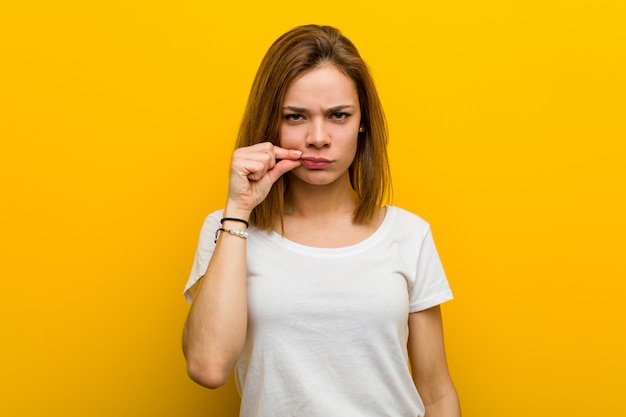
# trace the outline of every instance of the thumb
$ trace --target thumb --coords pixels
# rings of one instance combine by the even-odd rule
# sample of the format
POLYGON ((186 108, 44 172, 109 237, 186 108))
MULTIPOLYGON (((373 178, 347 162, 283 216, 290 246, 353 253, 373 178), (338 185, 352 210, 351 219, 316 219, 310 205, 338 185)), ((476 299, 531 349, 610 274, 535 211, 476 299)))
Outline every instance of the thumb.
POLYGON ((289 171, 301 165, 302 164, 300 160, 295 160, 283 159, 276 164, 267 174, 269 178, 272 183, 276 182, 280 176, 289 171))

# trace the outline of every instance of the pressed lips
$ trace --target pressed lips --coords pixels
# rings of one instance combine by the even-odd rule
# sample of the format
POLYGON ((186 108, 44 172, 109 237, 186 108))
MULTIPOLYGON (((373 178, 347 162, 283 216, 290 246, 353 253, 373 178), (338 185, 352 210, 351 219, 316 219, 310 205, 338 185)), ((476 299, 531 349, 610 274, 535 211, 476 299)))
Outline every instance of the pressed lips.
POLYGON ((302 163, 306 168, 313 169, 322 169, 326 167, 331 164, 332 161, 329 160, 324 158, 308 157, 303 157, 302 159, 302 163))

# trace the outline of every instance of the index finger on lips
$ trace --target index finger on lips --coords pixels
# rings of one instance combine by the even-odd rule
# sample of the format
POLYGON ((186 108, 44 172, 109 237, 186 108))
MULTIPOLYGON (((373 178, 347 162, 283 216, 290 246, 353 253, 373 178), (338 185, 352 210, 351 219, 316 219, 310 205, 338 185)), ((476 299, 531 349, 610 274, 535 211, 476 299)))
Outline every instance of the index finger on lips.
POLYGON ((246 148, 240 148, 235 151, 236 152, 235 156, 237 160, 244 161, 252 161, 259 162, 263 163, 266 167, 271 168, 275 165, 276 161, 276 157, 273 148, 269 147, 248 147, 246 148))
POLYGON ((297 160, 301 158, 302 154, 302 152, 298 150, 281 148, 281 147, 275 145, 274 148, 274 152, 276 156, 276 159, 284 159, 297 160))

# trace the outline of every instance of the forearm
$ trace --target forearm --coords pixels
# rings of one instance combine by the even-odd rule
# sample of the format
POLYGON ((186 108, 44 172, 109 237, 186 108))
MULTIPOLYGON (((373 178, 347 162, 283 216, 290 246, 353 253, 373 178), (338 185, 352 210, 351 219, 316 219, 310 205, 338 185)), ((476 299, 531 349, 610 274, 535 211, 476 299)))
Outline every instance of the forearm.
POLYGON ((426 310, 410 314, 409 319, 409 341, 408 346, 412 373, 415 385, 424 403, 427 417, 457 417, 461 415, 458 396, 448 369, 443 336, 443 330, 440 306, 436 306, 426 310))
MULTIPOLYGON (((199 284, 183 331, 183 348, 187 362, 188 373, 192 379, 202 385, 212 388, 218 387, 226 382, 243 348, 246 339, 247 325, 246 239, 226 233, 221 233, 206 272, 199 284)), ((284 173, 301 165, 302 151, 283 149, 269 142, 265 142, 250 146, 236 149, 231 162, 231 172, 228 196, 224 212, 223 227, 227 229, 243 230, 241 221, 247 221, 253 209, 266 198, 272 186, 284 173), (240 219, 239 221, 225 220, 228 218, 240 219)))
POLYGON ((461 412, 458 397, 455 391, 449 394, 438 398, 435 402, 425 403, 425 417, 461 417, 461 412))
POLYGON ((431 392, 425 392, 423 398, 425 409, 425 417, 460 417, 461 415, 460 404, 456 390, 451 380, 446 383, 435 391, 431 392))
MULTIPOLYGON (((223 232, 219 239, 206 273, 198 284, 192 305, 184 327, 183 340, 183 348, 187 362, 188 373, 193 380, 204 386, 215 388, 226 382, 240 354, 245 342, 247 326, 246 250, 246 239, 223 232)), ((241 229, 235 225, 229 224, 224 226, 241 229)))

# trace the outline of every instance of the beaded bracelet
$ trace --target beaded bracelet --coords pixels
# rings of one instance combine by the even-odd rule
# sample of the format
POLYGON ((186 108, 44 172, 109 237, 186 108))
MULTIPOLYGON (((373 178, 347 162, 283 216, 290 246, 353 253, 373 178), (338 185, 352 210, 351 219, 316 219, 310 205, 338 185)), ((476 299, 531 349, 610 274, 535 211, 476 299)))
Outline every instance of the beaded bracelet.
POLYGON ((241 219, 237 218, 225 217, 220 220, 220 223, 223 225, 225 221, 233 221, 243 223, 245 224, 246 228, 249 228, 249 225, 248 221, 241 219))
POLYGON ((226 232, 230 234, 231 235, 239 237, 247 240, 248 234, 249 233, 243 230, 229 229, 228 229, 220 227, 216 231, 215 236, 214 243, 218 243, 217 242, 220 232, 226 232))

